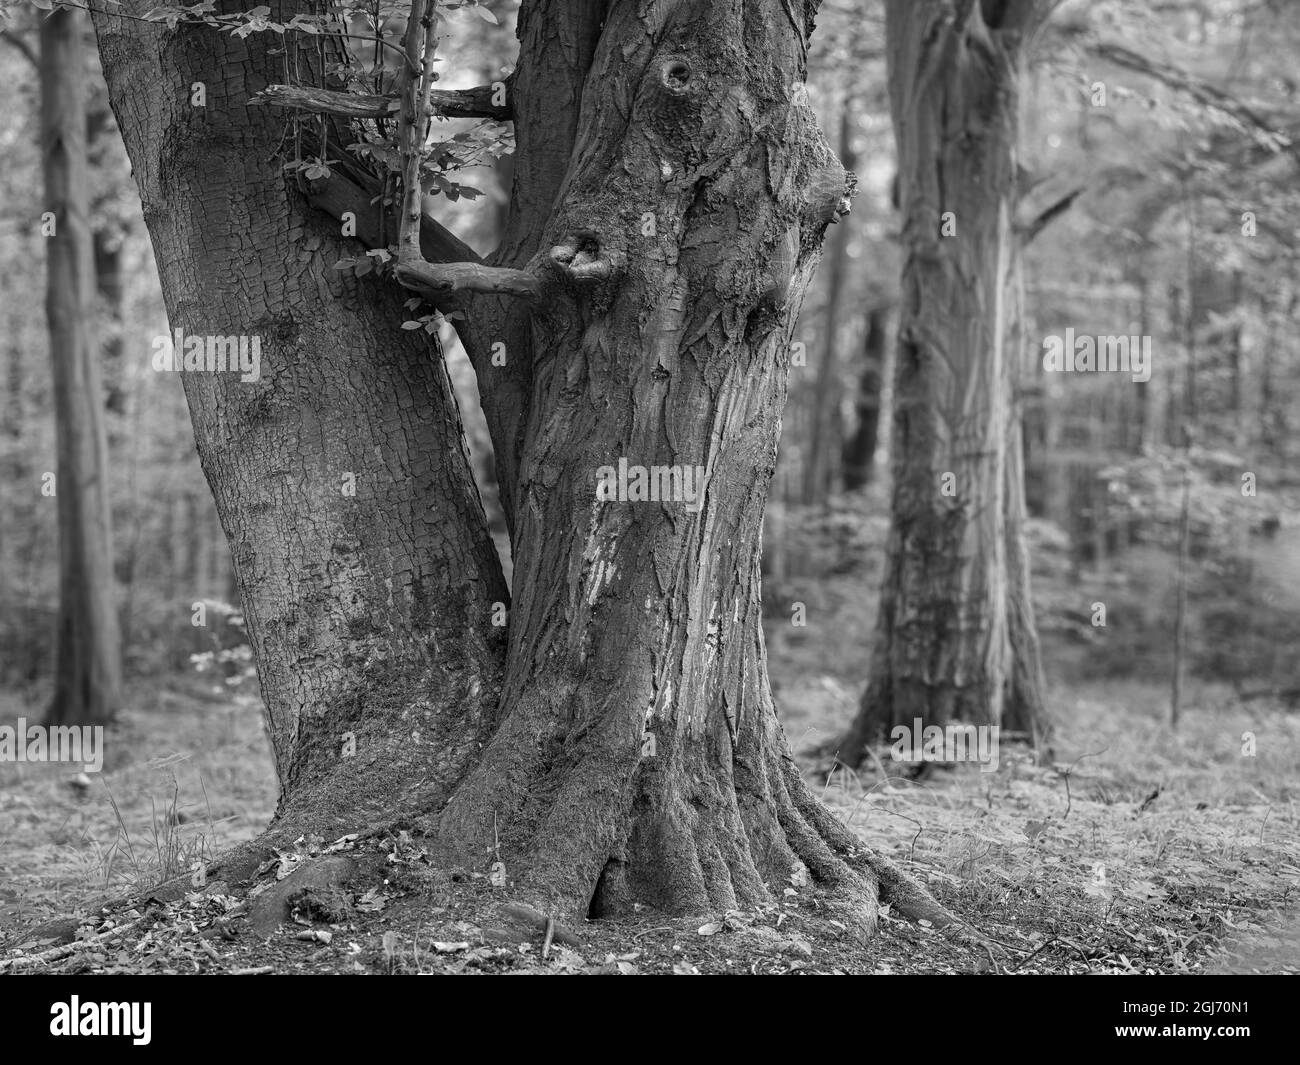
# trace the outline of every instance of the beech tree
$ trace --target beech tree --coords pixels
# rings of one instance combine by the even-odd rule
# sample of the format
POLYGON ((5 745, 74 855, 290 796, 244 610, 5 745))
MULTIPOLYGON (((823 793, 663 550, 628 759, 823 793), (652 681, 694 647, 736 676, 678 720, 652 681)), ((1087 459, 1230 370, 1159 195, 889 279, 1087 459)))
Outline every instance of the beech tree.
POLYGON ((288 0, 241 15, 218 3, 144 17, 156 0, 92 3, 109 95, 135 171, 173 328, 189 338, 253 335, 260 340, 261 375, 187 370, 181 375, 202 463, 230 544, 267 711, 282 795, 265 842, 399 825, 425 833, 433 852, 476 869, 499 861, 522 892, 561 912, 611 916, 639 902, 677 913, 723 909, 768 900, 802 865, 841 918, 868 932, 882 892, 905 913, 944 918, 921 889, 859 843, 808 790, 789 751, 768 686, 759 597, 761 516, 775 459, 795 319, 827 226, 847 209, 854 182, 827 147, 801 88, 817 0, 735 0, 618 4, 595 0, 525 0, 518 14, 518 64, 506 82, 454 93, 433 87, 434 48, 448 3, 413 2, 400 46, 377 40, 394 78, 369 94, 345 78, 351 60, 337 14, 318 0, 288 0), (503 241, 483 260, 421 209, 420 182, 431 179, 430 115, 482 117, 514 123, 513 195, 503 241), (482 393, 515 562, 509 599, 468 463, 458 412, 432 331, 402 327, 414 292, 416 321, 434 327, 433 308, 453 316, 482 393), (639 467, 703 467, 703 500, 602 500, 596 486, 620 458, 639 467), (361 159, 345 151, 361 124, 374 147, 361 159), (336 270, 372 250, 383 271, 336 270))
POLYGON ((46 721, 64 724, 106 723, 116 713, 121 695, 121 654, 115 601, 108 501, 107 449, 100 375, 92 335, 94 276, 87 149, 85 53, 86 18, 78 9, 59 9, 40 19, 41 147, 45 198, 41 224, 47 247, 46 310, 50 341, 57 450, 56 476, 41 487, 51 487, 57 502, 59 550, 59 610, 55 647, 55 688, 46 721))
POLYGON ((1039 738, 1045 731, 1041 665, 1029 591, 1028 561, 1023 539, 1024 487, 1020 418, 1012 402, 1023 344, 1019 332, 1019 237, 1016 231, 1018 88, 1028 42, 1059 0, 886 0, 886 30, 891 108, 898 149, 904 259, 894 394, 892 521, 868 686, 837 756, 848 765, 861 761, 867 744, 913 722, 993 724, 1039 738))

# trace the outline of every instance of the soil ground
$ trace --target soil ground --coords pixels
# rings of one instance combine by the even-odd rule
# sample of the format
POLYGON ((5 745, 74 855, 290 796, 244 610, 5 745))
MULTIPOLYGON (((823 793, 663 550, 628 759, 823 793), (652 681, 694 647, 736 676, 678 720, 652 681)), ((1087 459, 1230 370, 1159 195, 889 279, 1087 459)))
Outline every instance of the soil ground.
MULTIPOLYGON (((273 775, 258 705, 250 695, 182 676, 167 685, 140 688, 110 739, 104 771, 84 777, 65 765, 0 764, 0 971, 137 972, 956 973, 960 972, 1087 973, 1300 972, 1300 925, 1294 905, 1300 880, 1300 716, 1196 688, 1177 736, 1163 724, 1164 686, 1097 683, 1051 693, 1058 730, 1052 764, 1036 765, 1027 749, 1002 744, 997 771, 937 767, 914 781, 881 749, 879 762, 860 775, 806 764, 827 802, 863 841, 898 861, 981 935, 952 935, 884 913, 878 937, 862 947, 824 916, 813 888, 794 881, 765 909, 678 919, 647 911, 632 920, 554 929, 547 947, 545 918, 516 908, 509 880, 438 870, 406 834, 360 840, 302 840, 262 868, 251 890, 218 881, 148 899, 155 886, 259 832, 275 809, 273 775), (103 907, 134 891, 135 905, 103 907), (1247 733, 1255 737, 1255 754, 1242 754, 1247 733)), ((791 740, 805 754, 823 744, 851 714, 857 691, 818 663, 828 654, 841 661, 828 631, 776 638, 774 673, 791 740)), ((0 723, 36 714, 29 701, 7 695, 0 704, 0 723)))

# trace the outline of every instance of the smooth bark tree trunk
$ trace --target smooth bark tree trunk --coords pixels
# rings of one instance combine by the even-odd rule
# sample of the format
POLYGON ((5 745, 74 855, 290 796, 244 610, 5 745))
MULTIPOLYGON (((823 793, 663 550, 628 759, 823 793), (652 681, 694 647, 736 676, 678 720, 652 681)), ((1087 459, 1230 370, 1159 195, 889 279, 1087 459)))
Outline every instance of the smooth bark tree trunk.
POLYGON ((60 8, 41 19, 39 34, 44 211, 53 215, 55 230, 47 239, 46 315, 49 329, 57 450, 56 491, 59 537, 59 616, 56 641, 54 693, 46 721, 61 724, 102 724, 113 718, 121 699, 121 658, 115 601, 109 517, 107 451, 97 353, 90 337, 94 286, 86 132, 83 34, 87 23, 81 11, 60 8))
POLYGON ((890 0, 886 7, 891 104, 899 151, 904 260, 895 389, 892 524, 869 680, 857 716, 839 747, 840 760, 859 763, 867 744, 919 719, 926 725, 957 721, 1037 732, 1042 704, 1023 541, 1023 465, 1018 413, 1011 403, 1020 336, 1014 328, 1018 245, 1012 230, 1016 194, 1017 100, 1025 37, 1046 6, 949 0, 890 0))

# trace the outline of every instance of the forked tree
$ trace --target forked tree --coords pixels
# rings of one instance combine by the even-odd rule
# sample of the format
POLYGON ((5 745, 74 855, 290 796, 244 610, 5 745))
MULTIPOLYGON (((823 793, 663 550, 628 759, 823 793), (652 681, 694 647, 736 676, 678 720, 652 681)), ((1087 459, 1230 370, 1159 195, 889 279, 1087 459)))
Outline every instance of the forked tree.
POLYGON ((919 719, 926 725, 954 722, 995 725, 1042 739, 1046 733, 1039 648, 1034 621, 1024 538, 1025 511, 1021 422, 1014 400, 1023 346, 1020 323, 1020 237, 1016 231, 1019 81, 1029 41, 1059 0, 886 0, 886 29, 891 109, 898 147, 903 266, 894 396, 892 522, 868 683, 854 722, 838 747, 839 760, 856 766, 870 744, 919 719))
POLYGON ((802 863, 834 909, 869 931, 882 890, 905 912, 939 915, 923 892, 858 843, 807 788, 785 742, 768 683, 760 611, 760 527, 790 366, 791 332, 828 224, 847 209, 853 184, 820 134, 802 88, 816 0, 664 0, 650 4, 576 0, 524 0, 518 15, 518 66, 505 84, 458 92, 437 90, 430 75, 440 11, 416 0, 401 48, 382 46, 401 73, 388 93, 340 92, 327 73, 348 56, 326 4, 284 0, 266 16, 279 25, 312 22, 318 33, 232 35, 213 25, 140 21, 156 0, 95 1, 94 20, 112 101, 134 168, 173 326, 192 336, 253 334, 261 338, 261 376, 187 371, 182 376, 200 455, 232 552, 269 719, 282 795, 270 839, 398 825, 425 832, 435 853, 477 869, 500 860, 520 891, 559 911, 614 915, 639 902, 677 913, 715 910, 767 901, 802 863), (430 113, 512 121, 516 145, 511 206, 502 245, 484 261, 422 211, 419 184, 430 113), (403 327, 412 293, 455 318, 483 397, 514 555, 513 601, 502 626, 507 593, 469 466, 457 406, 432 337, 403 327), (643 467, 704 467, 703 503, 601 499, 598 472, 622 460, 643 467), (403 180, 388 214, 373 204, 386 186, 338 147, 356 140, 356 121, 389 130, 403 180), (351 277, 337 262, 397 243, 392 277, 351 277), (295 144, 320 143, 322 122, 335 164, 286 175, 295 144))

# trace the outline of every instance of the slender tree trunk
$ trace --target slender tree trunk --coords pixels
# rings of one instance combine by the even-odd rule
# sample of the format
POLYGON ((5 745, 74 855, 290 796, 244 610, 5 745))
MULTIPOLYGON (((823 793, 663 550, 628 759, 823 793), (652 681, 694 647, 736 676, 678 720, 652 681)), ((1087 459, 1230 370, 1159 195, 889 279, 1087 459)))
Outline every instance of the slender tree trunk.
POLYGON ((1178 561, 1176 579, 1176 598, 1171 689, 1170 718, 1171 729, 1177 731, 1181 716, 1187 634, 1187 591, 1190 538, 1190 487, 1191 481, 1190 454, 1185 451, 1179 527, 1178 561))
POLYGON ((1002 724, 1011 731, 1029 735, 1036 751, 1046 745, 1052 728, 1044 704, 1045 680, 1032 596, 1030 563, 1025 526, 1028 517, 1024 451, 1023 382, 1034 369, 1032 359, 1037 347, 1028 343, 1025 333, 1027 318, 1023 266, 1023 247, 1015 240, 1008 290, 1007 341, 1007 386, 1012 405, 1008 426, 1005 496, 1008 636, 1011 651, 1009 663, 1008 692, 1002 724))
POLYGON ((1032 4, 1002 5, 946 0, 890 0, 886 7, 891 102, 900 158, 904 257, 895 393, 892 525, 869 681, 856 718, 840 746, 839 758, 856 765, 868 743, 914 721, 1009 725, 1035 734, 1041 729, 1042 703, 1022 535, 1023 476, 1019 428, 1011 401, 1014 360, 1009 310, 1018 251, 1011 229, 1016 185, 1017 93, 1025 35, 1037 17, 1032 4))
MULTIPOLYGON (((1139 453, 1156 444, 1159 438, 1153 433, 1155 416, 1154 390, 1149 380, 1136 383, 1136 449, 1139 453)), ((1135 279, 1139 294, 1138 318, 1140 336, 1149 336, 1151 329, 1151 313, 1150 308, 1151 282, 1148 270, 1148 258, 1144 253, 1138 263, 1138 275, 1135 279)))
POLYGON ((1246 445, 1246 435, 1243 414, 1243 396, 1247 356, 1244 348, 1243 305, 1244 284, 1243 271, 1239 268, 1234 271, 1233 294, 1233 308, 1234 322, 1229 343, 1230 367, 1230 385, 1231 432, 1234 448, 1241 449, 1246 445))
POLYGON ((113 203, 125 174, 111 169, 114 159, 111 141, 118 139, 118 132, 112 121, 107 101, 96 99, 88 112, 87 139, 95 181, 95 192, 91 202, 92 215, 96 223, 92 236, 95 281, 101 310, 99 332, 102 337, 101 351, 106 378, 105 409, 119 415, 125 413, 127 391, 124 386, 123 345, 123 318, 125 291, 122 262, 123 238, 119 230, 113 203))
POLYGON ((1168 322, 1171 334, 1177 334, 1183 338, 1183 360, 1171 369, 1166 394, 1164 418, 1164 438, 1167 446, 1176 447, 1182 445, 1182 428, 1186 423, 1187 412, 1185 402, 1188 391, 1185 375, 1189 372, 1191 350, 1188 344, 1188 320, 1184 314, 1184 290, 1172 281, 1167 288, 1169 313, 1168 322))
MULTIPOLYGON (((830 450, 836 445, 835 416, 840 394, 837 368, 839 321, 842 314, 844 289, 848 265, 848 249, 851 236, 850 227, 846 224, 837 227, 829 241, 826 302, 824 306, 822 330, 822 350, 814 386, 811 434, 808 453, 805 458, 804 503, 810 505, 825 501, 832 492, 830 450)), ((839 136, 839 156, 845 168, 851 170, 857 165, 853 147, 853 121, 854 99, 850 94, 842 102, 839 136)))
POLYGON ((855 402, 857 420, 854 431, 845 443, 842 455, 843 478, 846 490, 853 491, 863 487, 873 479, 879 431, 889 312, 889 306, 879 306, 868 309, 864 343, 863 361, 855 402))
POLYGON ((1258 402, 1256 409, 1255 428, 1251 441, 1254 447, 1266 454, 1274 452, 1276 443, 1272 427, 1274 352, 1279 333, 1277 311, 1273 303, 1266 297, 1261 307, 1262 317, 1266 324, 1265 341, 1260 350, 1260 360, 1258 402))
POLYGON ((63 724, 101 724, 113 718, 121 699, 121 665, 109 522, 107 453, 97 355, 90 336, 94 278, 88 211, 90 194, 87 165, 83 39, 86 19, 77 9, 56 9, 40 21, 42 152, 46 211, 53 215, 56 229, 47 239, 46 313, 49 327, 57 443, 56 499, 58 504, 60 595, 55 686, 47 721, 63 724))

